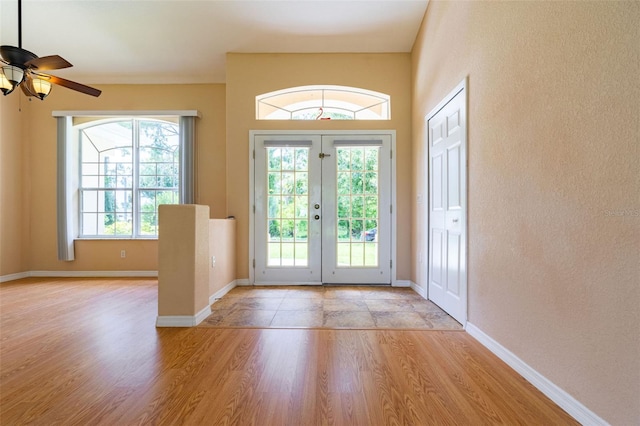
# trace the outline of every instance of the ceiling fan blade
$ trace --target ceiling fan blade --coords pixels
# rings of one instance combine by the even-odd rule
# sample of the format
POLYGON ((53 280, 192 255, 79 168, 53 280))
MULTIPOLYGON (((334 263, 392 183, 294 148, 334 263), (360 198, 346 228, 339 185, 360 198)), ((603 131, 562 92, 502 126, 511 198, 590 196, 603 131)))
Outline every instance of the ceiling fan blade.
POLYGON ((30 92, 27 86, 28 82, 27 78, 26 77, 20 85, 20 87, 24 95, 28 97, 34 97, 34 94, 30 92))
POLYGON ((51 75, 43 74, 37 74, 49 80, 52 83, 86 94, 97 97, 101 95, 101 90, 96 89, 82 84, 51 75))
POLYGON ((27 61, 24 65, 31 68, 34 68, 39 71, 53 70, 67 68, 74 66, 63 58, 58 55, 52 55, 50 56, 40 57, 27 61))

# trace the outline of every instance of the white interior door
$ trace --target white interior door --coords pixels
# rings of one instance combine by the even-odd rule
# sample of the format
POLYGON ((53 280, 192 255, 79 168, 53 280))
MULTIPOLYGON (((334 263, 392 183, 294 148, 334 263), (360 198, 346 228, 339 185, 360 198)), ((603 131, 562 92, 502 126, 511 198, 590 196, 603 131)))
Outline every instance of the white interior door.
POLYGON ((324 135, 310 134, 254 135, 254 237, 254 282, 258 284, 311 284, 334 283, 357 284, 391 284, 391 134, 357 135, 324 135))
POLYGON ((444 100, 441 107, 437 108, 427 119, 429 150, 429 190, 430 194, 429 213, 429 269, 428 292, 429 298, 462 324, 466 323, 467 305, 466 259, 466 93, 465 86, 461 85, 444 100))

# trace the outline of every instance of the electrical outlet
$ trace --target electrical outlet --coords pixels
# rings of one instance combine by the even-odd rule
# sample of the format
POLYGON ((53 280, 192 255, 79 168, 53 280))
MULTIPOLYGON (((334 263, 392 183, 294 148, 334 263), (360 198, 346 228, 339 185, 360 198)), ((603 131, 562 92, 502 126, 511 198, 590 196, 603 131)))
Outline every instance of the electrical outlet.
POLYGON ((126 258, 126 250, 121 250, 120 257, 122 258, 126 258))
POLYGON ((215 267, 216 262, 216 258, 217 257, 213 256, 211 258, 211 266, 212 268, 215 267))

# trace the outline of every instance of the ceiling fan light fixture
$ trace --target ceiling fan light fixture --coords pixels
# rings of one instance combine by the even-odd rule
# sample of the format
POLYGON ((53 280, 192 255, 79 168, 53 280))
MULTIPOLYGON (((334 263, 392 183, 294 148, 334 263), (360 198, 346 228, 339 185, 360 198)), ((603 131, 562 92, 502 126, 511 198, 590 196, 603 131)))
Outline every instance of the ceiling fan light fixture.
POLYGON ((5 96, 11 93, 14 89, 14 87, 5 76, 4 73, 0 72, 0 90, 5 96))
POLYGON ((46 80, 39 78, 32 78, 30 84, 30 90, 34 95, 36 97, 42 100, 47 96, 48 96, 51 91, 52 86, 50 82, 46 80))
POLYGON ((24 70, 19 67, 11 65, 2 65, 2 72, 0 78, 0 89, 5 96, 10 93, 23 81, 24 75, 24 70))

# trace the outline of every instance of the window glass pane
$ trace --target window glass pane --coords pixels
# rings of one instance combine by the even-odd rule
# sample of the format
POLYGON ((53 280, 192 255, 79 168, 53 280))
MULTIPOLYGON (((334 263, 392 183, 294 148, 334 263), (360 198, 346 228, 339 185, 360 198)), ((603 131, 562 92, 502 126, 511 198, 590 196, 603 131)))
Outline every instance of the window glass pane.
POLYGON ((281 266, 281 243, 268 242, 268 260, 267 262, 268 266, 281 266))
POLYGON ((280 265, 283 266, 295 266, 295 244, 292 242, 284 242, 281 244, 280 265))
POLYGON ((281 198, 278 194, 278 196, 269 196, 268 199, 268 217, 271 218, 280 218, 281 216, 281 198))
POLYGON ((337 243, 337 266, 351 266, 351 260, 350 243, 337 243))
POLYGON ((84 213, 82 216, 82 234, 87 235, 97 235, 97 213, 84 213))
POLYGON ((364 243, 364 266, 369 267, 378 267, 378 250, 377 243, 364 243))
POLYGON ((282 180, 281 185, 281 190, 283 194, 293 194, 294 192, 294 173, 290 173, 288 172, 286 173, 282 173, 281 176, 282 180))
POLYGON ((294 221, 292 220, 283 220, 282 223, 281 236, 283 241, 292 241, 294 237, 294 221))
POLYGON ((352 148, 351 151, 351 170, 357 170, 359 171, 364 169, 364 150, 362 149, 358 149, 352 148))
POLYGON ((295 162, 296 162, 295 170, 298 171, 307 171, 308 169, 308 156, 309 150, 306 148, 300 148, 296 149, 296 158, 295 162))
POLYGON ((338 196, 338 218, 349 218, 351 215, 351 197, 347 195, 348 196, 338 196))
POLYGON ((351 266, 365 266, 364 257, 364 243, 355 243, 351 245, 351 266))
POLYGON ((269 220, 268 225, 268 230, 269 236, 268 234, 268 239, 270 242, 279 241, 281 240, 281 233, 280 228, 281 230, 280 220, 269 220))
POLYGON ((296 218, 308 218, 309 214, 308 209, 308 196, 300 196, 296 197, 296 207, 295 205, 296 213, 296 218))
POLYGON ((359 196, 353 196, 351 200, 352 204, 352 209, 351 216, 355 218, 360 218, 364 217, 364 201, 363 197, 359 196))
POLYGON ((98 206, 98 191, 82 191, 82 207, 85 212, 97 212, 98 206))
POLYGON ((351 192, 355 194, 362 194, 363 192, 363 173, 359 172, 355 172, 351 174, 351 192))
POLYGON ((282 170, 290 171, 295 169, 294 164, 295 164, 294 159, 295 158, 294 153, 294 148, 282 148, 282 170))
POLYGON ((268 149, 268 168, 269 170, 273 170, 280 171, 281 169, 281 152, 280 148, 270 148, 272 149, 268 149))
POLYGON ((286 196, 282 198, 282 210, 281 208, 283 218, 294 218, 295 216, 295 212, 294 197, 286 196))

